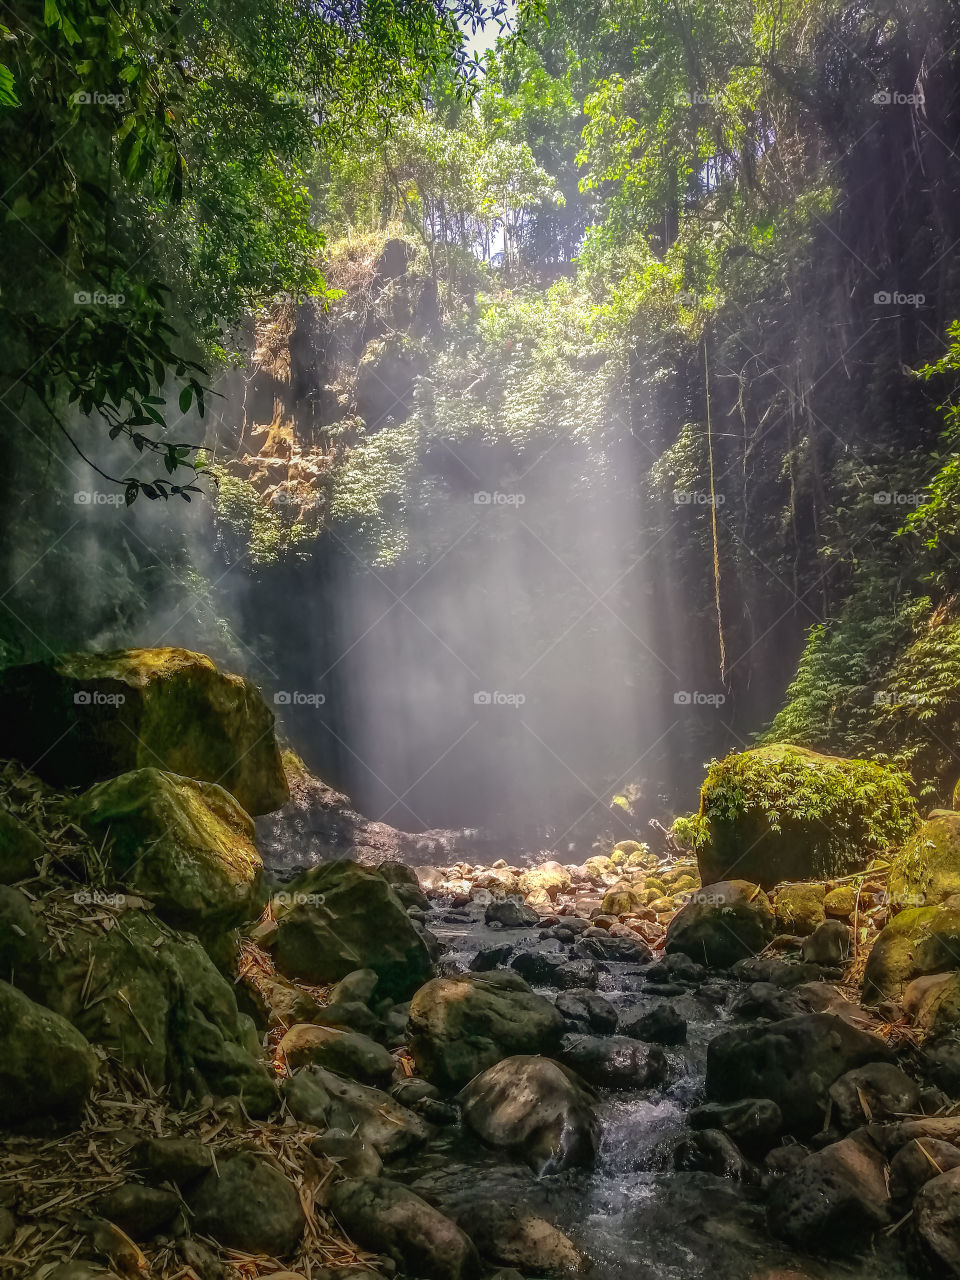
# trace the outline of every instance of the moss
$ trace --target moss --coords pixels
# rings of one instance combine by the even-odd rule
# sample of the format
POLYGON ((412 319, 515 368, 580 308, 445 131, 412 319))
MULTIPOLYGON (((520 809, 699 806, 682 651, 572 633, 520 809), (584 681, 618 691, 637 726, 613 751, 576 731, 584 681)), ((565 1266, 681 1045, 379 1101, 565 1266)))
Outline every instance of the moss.
POLYGON ((894 859, 888 882, 888 892, 893 901, 902 904, 935 905, 960 892, 960 813, 948 810, 934 810, 914 835, 906 841, 894 859))

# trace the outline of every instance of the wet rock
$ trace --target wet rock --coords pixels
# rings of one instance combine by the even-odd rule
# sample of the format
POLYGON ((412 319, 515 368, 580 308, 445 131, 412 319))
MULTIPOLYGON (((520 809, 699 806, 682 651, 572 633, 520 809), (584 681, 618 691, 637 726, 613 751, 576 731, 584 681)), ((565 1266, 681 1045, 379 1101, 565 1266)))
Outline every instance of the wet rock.
POLYGON ((740 961, 733 965, 731 971, 734 977, 743 982, 768 984, 788 990, 810 981, 818 979, 820 975, 819 966, 787 960, 772 956, 753 956, 740 961))
POLYGON ((12 1128, 38 1120, 68 1120, 77 1118, 99 1071, 100 1061, 88 1041, 70 1022, 51 1010, 33 1002, 27 995, 5 982, 0 982, 0 1123, 12 1128))
POLYGON ((803 1136, 822 1127, 830 1085, 847 1071, 870 1062, 891 1060, 890 1049, 877 1037, 854 1028, 834 1014, 808 1014, 768 1025, 746 1025, 717 1035, 708 1046, 706 1082, 707 1097, 713 1101, 730 1102, 752 1097, 768 1097, 781 1107, 786 1131, 803 1136))
POLYGON ((376 992, 379 980, 377 973, 372 969, 365 968, 355 970, 336 983, 330 994, 330 1004, 337 1004, 344 1002, 359 1002, 367 1005, 376 992))
POLYGON ((426 914, 431 911, 431 904, 421 888, 417 873, 414 869, 394 860, 379 863, 377 871, 389 884, 406 909, 426 914))
POLYGON ((950 1031, 960 1026, 960 972, 924 976, 913 980, 904 993, 903 1008, 914 1024, 934 1036, 950 1031))
POLYGON ((833 1118, 845 1129, 852 1129, 869 1122, 890 1119, 899 1114, 910 1113, 917 1109, 920 1091, 918 1085, 899 1068, 890 1063, 876 1062, 849 1071, 835 1081, 829 1088, 833 1118))
POLYGON ((895 1202, 902 1207, 907 1207, 921 1187, 938 1175, 960 1166, 960 1148, 950 1143, 935 1138, 913 1139, 898 1150, 890 1162, 890 1184, 891 1194, 895 1202))
POLYGON ((592 1164, 597 1151, 598 1127, 595 1111, 596 1095, 574 1072, 549 1058, 529 1056, 509 1057, 479 1074, 459 1095, 464 1123, 490 1146, 507 1150, 525 1160, 539 1176, 574 1166, 592 1164))
POLYGON ((719 1130, 705 1129, 680 1139, 674 1151, 674 1167, 677 1171, 688 1172, 694 1171, 707 1172, 717 1176, 746 1181, 756 1180, 755 1171, 729 1136, 719 1130))
POLYGON ((806 1010, 802 1001, 793 993, 766 982, 755 982, 738 998, 732 1003, 730 1011, 733 1017, 741 1019, 765 1019, 773 1022, 803 1014, 806 1010))
POLYGON ((702 982, 706 976, 706 968, 682 952, 666 956, 652 965, 645 973, 646 981, 653 983, 667 983, 686 982, 694 984, 702 982))
POLYGON ((749 1098, 735 1103, 709 1103, 693 1108, 689 1114, 689 1123, 694 1130, 711 1129, 722 1131, 735 1141, 738 1146, 748 1153, 761 1154, 769 1150, 776 1140, 783 1126, 783 1118, 779 1106, 768 1098, 749 1098))
POLYGON ((382 1168, 382 1160, 375 1148, 365 1142, 359 1135, 336 1129, 329 1129, 311 1141, 310 1148, 315 1155, 322 1155, 335 1162, 340 1173, 347 1178, 376 1177, 380 1175, 382 1168))
POLYGON ((667 1061, 660 1048, 623 1035, 597 1037, 575 1033, 563 1036, 558 1056, 562 1062, 590 1084, 599 1088, 621 1089, 646 1088, 664 1083, 668 1075, 667 1061))
POLYGON ((607 961, 638 964, 649 963, 652 959, 652 952, 639 938, 635 939, 612 935, 609 931, 600 936, 582 937, 574 944, 574 955, 589 960, 607 961))
POLYGON ((532 951, 521 951, 514 956, 509 966, 526 981, 532 985, 562 987, 562 983, 558 976, 558 972, 567 961, 562 950, 548 951, 539 949, 532 951))
POLYGON ((362 1141, 374 1148, 383 1159, 391 1159, 421 1145, 431 1134, 430 1126, 418 1115, 380 1090, 347 1080, 321 1068, 311 1066, 303 1068, 283 1083, 283 1091, 291 1113, 304 1123, 357 1132, 362 1141))
POLYGON ((520 1053, 549 1052, 558 1045, 564 1019, 551 1002, 535 994, 519 975, 508 971, 482 975, 435 979, 419 990, 410 1005, 410 1044, 419 1072, 443 1088, 455 1089, 501 1059, 520 1053))
POLYGON ((622 1035, 634 1038, 638 1040, 668 1046, 675 1046, 685 1042, 687 1035, 687 1022, 671 1005, 660 1005, 644 1013, 641 1009, 629 1009, 621 1014, 619 1029, 622 1035))
POLYGON ((400 1081, 391 1088, 390 1093, 393 1098, 404 1106, 411 1107, 423 1099, 437 1099, 441 1096, 439 1089, 428 1081, 417 1077, 410 1077, 400 1081))
POLYGON ((98 847, 104 846, 115 878, 152 902, 158 915, 174 927, 188 930, 207 940, 261 914, 266 896, 262 886, 263 864, 255 846, 253 822, 230 793, 213 783, 200 782, 149 766, 104 781, 83 794, 75 803, 80 821, 98 847))
POLYGON ((257 689, 245 679, 220 672, 207 656, 176 647, 69 655, 5 670, 0 677, 0 755, 26 761, 44 780, 58 787, 85 786, 148 766, 224 787, 248 814, 262 814, 280 808, 290 797, 273 728, 274 718, 257 689))
POLYGON ((502 944, 481 949, 471 960, 468 967, 472 972, 487 972, 507 963, 514 952, 514 946, 510 944, 502 944))
POLYGON ((479 1201, 458 1218, 469 1233, 484 1260, 493 1265, 517 1268, 520 1275, 556 1277, 569 1275, 584 1269, 586 1261, 582 1253, 566 1234, 556 1226, 523 1207, 502 1202, 479 1201))
POLYGON ((370 1038, 353 1032, 310 1024, 299 1024, 290 1028, 280 1041, 279 1052, 293 1070, 308 1064, 320 1066, 366 1084, 381 1086, 390 1082, 395 1066, 394 1060, 388 1051, 370 1038))
POLYGON ((526 895, 538 892, 547 895, 552 901, 561 893, 569 892, 572 884, 570 873, 556 861, 547 861, 539 866, 525 871, 520 875, 520 891, 526 895))
POLYGON ((12 812, 4 807, 0 807, 0 884, 9 885, 34 876, 37 864, 44 854, 44 846, 39 837, 12 812))
POLYGON ((960 1097, 960 1039, 954 1034, 949 1034, 930 1039, 924 1044, 923 1058, 926 1071, 933 1083, 943 1089, 953 1098, 960 1097))
POLYGON ((552 973, 552 985, 564 990, 571 990, 584 988, 593 989, 598 985, 600 974, 600 968, 590 960, 575 958, 558 966, 552 973))
POLYGON ((788 1174, 774 1186, 768 1205, 767 1220, 774 1234, 796 1248, 808 1249, 815 1240, 818 1248, 839 1255, 854 1253, 868 1244, 872 1234, 890 1221, 890 1198, 886 1180, 886 1165, 882 1156, 864 1134, 846 1138, 808 1156, 796 1171, 788 1174))
POLYGON ((799 883, 780 887, 773 902, 778 931, 803 937, 809 934, 825 919, 824 903, 825 889, 823 884, 813 883, 799 883))
POLYGON ((113 1223, 134 1240, 141 1241, 149 1240, 171 1221, 180 1209, 180 1196, 174 1192, 127 1181, 93 1202, 92 1208, 95 1213, 113 1223))
POLYGON ((310 869, 287 887, 292 901, 297 903, 280 919, 274 955, 278 970, 285 975, 318 984, 339 981, 358 969, 372 969, 378 976, 378 994, 403 1000, 430 977, 432 967, 428 947, 384 877, 352 862, 340 860, 310 869))
POLYGON ((960 909, 952 906, 924 906, 901 911, 881 930, 868 957, 864 973, 863 996, 865 1004, 875 1004, 888 997, 899 998, 909 983, 917 977, 948 971, 957 967, 957 957, 960 953, 960 909))
POLYGON ((708 885, 691 896, 689 901, 671 920, 667 930, 664 946, 668 954, 680 952, 710 967, 727 968, 743 958, 754 955, 763 948, 774 932, 774 915, 768 899, 758 886, 744 881, 728 881, 708 885))
POLYGON ((284 1256, 293 1252, 302 1236, 305 1219, 299 1196, 294 1186, 272 1161, 250 1153, 242 1153, 230 1158, 220 1156, 216 1170, 206 1175, 187 1198, 194 1229, 198 1234, 209 1236, 225 1247, 251 1253, 284 1256))
POLYGON ((332 1188, 330 1199, 331 1210, 349 1235, 364 1247, 387 1255, 408 1274, 432 1280, 476 1280, 480 1273, 479 1260, 472 1242, 455 1223, 405 1187, 386 1178, 364 1178, 341 1181, 332 1188))
POLYGON ((632 915, 646 906, 646 896, 644 892, 625 885, 610 890, 603 898, 600 905, 600 909, 603 914, 615 917, 632 915))
POLYGON ((921 1189, 914 1202, 913 1229, 922 1255, 934 1274, 956 1277, 960 1276, 960 1168, 953 1168, 928 1181, 921 1189))
POLYGON ((213 1148, 191 1138, 171 1137, 150 1137, 139 1143, 133 1150, 133 1166, 151 1183, 171 1182, 181 1187, 189 1186, 213 1168, 214 1161, 213 1148))
POLYGON ((960 891, 960 813, 952 810, 934 810, 893 858, 887 888, 892 900, 902 903, 912 902, 919 906, 936 906, 960 891))
POLYGON ((817 927, 809 937, 805 938, 802 947, 802 956, 804 961, 816 965, 835 967, 846 964, 849 960, 853 937, 853 932, 850 926, 839 920, 828 920, 817 927))
POLYGON ((528 928, 539 924, 540 918, 538 913, 515 898, 507 898, 502 901, 491 902, 486 908, 484 918, 487 925, 495 923, 499 924, 505 928, 528 928))
POLYGON ((577 1024, 584 1024, 599 1034, 612 1033, 617 1029, 618 1017, 616 1008, 602 996, 587 988, 573 988, 558 995, 555 1006, 567 1021, 577 1024))

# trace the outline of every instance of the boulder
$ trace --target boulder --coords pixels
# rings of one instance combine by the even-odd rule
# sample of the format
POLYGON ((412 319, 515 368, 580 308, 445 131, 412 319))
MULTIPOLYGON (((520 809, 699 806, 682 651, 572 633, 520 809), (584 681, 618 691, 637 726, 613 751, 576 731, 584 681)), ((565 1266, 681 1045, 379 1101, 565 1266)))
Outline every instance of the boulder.
POLYGON ((590 1084, 599 1088, 622 1089, 641 1089, 663 1084, 668 1076, 668 1064, 661 1048, 620 1034, 601 1037, 573 1033, 564 1036, 558 1053, 560 1060, 590 1084))
POLYGON ((890 1198, 886 1176, 886 1162, 865 1134, 860 1133, 844 1139, 808 1156, 795 1171, 787 1174, 775 1184, 768 1204, 767 1219, 772 1232, 795 1248, 809 1250, 814 1241, 817 1248, 835 1255, 852 1254, 866 1246, 874 1232, 890 1221, 890 1198))
POLYGON ((27 995, 5 982, 0 982, 0 1123, 10 1128, 34 1121, 78 1119, 85 1100, 96 1079, 101 1063, 86 1038, 62 1016, 32 1001, 27 995))
POLYGON ((77 801, 78 818, 96 845, 105 847, 114 877, 128 887, 152 901, 158 914, 172 925, 208 938, 259 915, 266 900, 262 887, 263 865, 255 846, 253 822, 228 792, 213 783, 200 782, 152 767, 132 771, 94 786, 77 801))
POLYGON ((378 976, 377 995, 404 1000, 431 976, 432 966, 427 945, 389 884, 376 872, 344 860, 316 866, 287 886, 288 900, 295 905, 280 917, 273 955, 279 971, 287 976, 318 984, 337 982, 358 969, 372 969, 378 976))
POLYGON ((858 893, 856 886, 852 884, 846 884, 835 887, 825 895, 824 904, 824 909, 827 916, 840 920, 849 920, 857 909, 858 893))
POLYGON ((913 1023, 934 1037, 954 1030, 960 1026, 960 971, 926 976, 914 980, 906 989, 903 999, 904 1012, 910 1017, 913 1023))
POLYGON ((652 951, 639 937, 626 937, 614 934, 609 931, 599 931, 600 936, 582 936, 574 945, 573 952, 576 957, 592 960, 636 964, 648 964, 652 959, 652 951))
POLYGON ((0 884, 0 978, 8 980, 31 996, 37 996, 40 991, 38 976, 42 956, 49 945, 27 898, 20 890, 0 884))
POLYGON ((960 1168, 953 1168, 926 1182, 914 1201, 913 1230, 921 1252, 933 1274, 948 1277, 960 1277, 960 1168))
POLYGON ((802 959, 805 963, 830 967, 840 967, 849 961, 853 936, 853 931, 849 925, 838 919, 824 921, 803 942, 801 950, 802 959))
POLYGON ((602 996, 587 988, 573 988, 558 995, 555 1007, 569 1023, 582 1024, 599 1033, 611 1033, 617 1029, 618 1016, 616 1008, 602 996))
POLYGON ((516 1268, 520 1275, 558 1277, 574 1274, 587 1268, 586 1259, 570 1238, 555 1225, 520 1205, 498 1201, 479 1200, 460 1216, 460 1221, 467 1228, 483 1259, 493 1265, 516 1268))
POLYGON ((38 836, 7 808, 0 807, 0 884, 9 885, 34 876, 37 864, 44 854, 44 845, 38 836))
POLYGON ((806 936, 825 920, 824 904, 825 888, 821 883, 799 883, 782 886, 777 892, 773 903, 778 931, 797 936, 806 936))
POLYGON ((133 1148, 133 1167, 150 1183, 160 1183, 171 1182, 181 1187, 189 1186, 214 1167, 214 1148, 195 1139, 174 1136, 168 1137, 153 1136, 144 1139, 133 1148))
POLYGON ((891 1063, 873 1062, 845 1073, 830 1086, 829 1095, 832 1105, 832 1116, 842 1128, 849 1130, 870 1122, 891 1119, 898 1115, 917 1111, 920 1093, 919 1086, 899 1068, 891 1063))
POLYGON ((386 1255, 407 1274, 431 1280, 476 1280, 480 1273, 479 1260, 472 1241, 455 1223, 407 1188, 386 1178, 359 1178, 344 1180, 334 1185, 330 1194, 330 1208, 350 1237, 366 1248, 386 1255))
POLYGON ((668 954, 682 953, 707 966, 725 968, 762 950, 774 933, 774 915, 768 899, 757 885, 739 880, 709 884, 689 897, 688 903, 671 919, 663 946, 668 954))
POLYGON ((874 762, 821 754, 798 745, 771 744, 732 754, 712 764, 701 791, 700 815, 707 837, 697 853, 703 884, 725 880, 732 872, 769 890, 782 881, 806 881, 833 878, 856 872, 879 850, 901 842, 916 826, 916 814, 906 775, 892 767, 874 762))
POLYGON ((526 1161, 538 1176, 572 1167, 592 1164, 596 1156, 599 1128, 595 1111, 596 1095, 573 1071, 548 1058, 536 1056, 508 1057, 475 1077, 459 1095, 464 1124, 489 1146, 509 1151, 526 1161))
POLYGON ((617 916, 623 916, 632 915, 646 907, 646 895, 644 891, 635 889, 625 884, 614 888, 607 892, 601 903, 601 912, 606 915, 617 916))
POLYGON ((515 898, 507 898, 503 900, 491 902, 485 910, 485 923, 489 925, 495 923, 510 929, 533 927, 540 922, 540 916, 536 911, 515 898))
POLYGON ((115 1225, 134 1240, 145 1241, 150 1239, 172 1220, 181 1208, 181 1197, 175 1192, 134 1182, 125 1182, 94 1201, 92 1207, 95 1213, 115 1225))
POLYGON ((689 1123, 694 1130, 718 1130, 732 1138, 745 1152, 757 1155, 765 1153, 773 1146, 783 1127, 783 1118, 779 1106, 768 1098, 747 1098, 735 1103, 706 1103, 692 1109, 689 1114, 689 1123))
POLYGON ((390 1083, 395 1065, 390 1052, 365 1035, 332 1027, 309 1024, 297 1024, 290 1028, 280 1041, 278 1054, 294 1070, 304 1065, 313 1064, 341 1074, 365 1084, 381 1086, 390 1083))
POLYGON ((822 1013, 797 1016, 769 1025, 744 1025, 718 1035, 708 1044, 706 1090, 708 1100, 730 1102, 758 1096, 776 1101, 783 1114, 785 1131, 802 1137, 814 1133, 823 1125, 830 1086, 844 1073, 869 1062, 890 1061, 892 1054, 880 1038, 855 1028, 837 1015, 822 1013))
POLYGON ((728 1135, 719 1130, 706 1129, 681 1137, 674 1150, 673 1157, 674 1168, 681 1172, 700 1172, 712 1174, 716 1177, 747 1181, 753 1176, 751 1167, 738 1147, 728 1135))
POLYGON ((960 968, 960 909, 950 906, 927 906, 905 909, 892 918, 879 934, 868 957, 864 973, 863 996, 864 1004, 875 1004, 886 998, 899 998, 913 978, 960 968))
POLYGON ((890 1182, 891 1194, 895 1202, 903 1207, 908 1206, 921 1187, 938 1175, 960 1166, 960 1149, 954 1144, 933 1138, 913 1140, 900 1148, 890 1161, 890 1182))
POLYGON ((632 1037, 638 1040, 662 1045, 675 1046, 685 1042, 687 1034, 687 1022, 670 1004, 661 1004, 645 1012, 641 1009, 629 1009, 621 1015, 619 1031, 625 1036, 632 1037))
POLYGON ((563 1015, 547 1000, 535 994, 517 973, 498 972, 434 979, 416 993, 410 1007, 410 1046, 419 1072, 447 1090, 460 1088, 479 1072, 510 1056, 555 1050, 563 1030, 563 1015))
POLYGON ((283 1089, 285 1100, 292 1114, 300 1121, 320 1128, 329 1127, 357 1133, 362 1142, 375 1149, 384 1160, 399 1156, 421 1145, 431 1134, 430 1126, 419 1116, 380 1090, 347 1080, 319 1067, 307 1065, 284 1082, 283 1089))
POLYGON ((84 786, 148 766, 225 787, 247 812, 255 815, 277 810, 289 800, 289 793, 273 728, 274 718, 257 689, 242 677, 222 673, 207 656, 176 647, 68 655, 0 672, 0 754, 27 762, 42 779, 58 787, 84 786))
POLYGON ((909 906, 937 906, 956 894, 960 894, 960 813, 952 810, 934 810, 918 829, 902 846, 893 859, 886 890, 892 901, 909 906))
POLYGON ((297 1190, 272 1160, 250 1151, 227 1158, 221 1152, 215 1169, 206 1175, 189 1194, 188 1201, 194 1232, 211 1237, 223 1247, 248 1253, 287 1256, 296 1249, 305 1225, 305 1215, 297 1190))

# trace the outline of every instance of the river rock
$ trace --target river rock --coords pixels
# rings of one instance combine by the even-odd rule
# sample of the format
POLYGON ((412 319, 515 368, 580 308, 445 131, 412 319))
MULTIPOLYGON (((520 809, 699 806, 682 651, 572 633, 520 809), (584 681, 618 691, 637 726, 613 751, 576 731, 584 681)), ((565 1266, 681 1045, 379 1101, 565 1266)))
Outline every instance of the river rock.
POLYGON ((929 975, 912 980, 904 993, 903 1000, 904 1012, 914 1024, 934 1037, 960 1026, 960 972, 929 975))
POLYGON ((634 889, 628 885, 622 885, 614 888, 605 894, 600 905, 601 914, 615 917, 632 915, 646 907, 646 894, 641 890, 634 889))
POLYGON ((208 938, 259 915, 267 898, 262 889, 263 865, 255 846, 253 822, 230 794, 221 787, 150 767, 129 772, 94 786, 76 801, 79 820, 97 846, 105 846, 115 878, 153 903, 158 914, 170 924, 208 938))
POLYGON ((672 1006, 665 1004, 656 1006, 645 1013, 641 1008, 628 1009, 621 1014, 619 1029, 622 1035, 634 1038, 638 1040, 668 1046, 675 1046, 685 1042, 687 1034, 687 1022, 672 1006))
POLYGON ((743 1181, 753 1181, 756 1177, 755 1171, 734 1142, 727 1134, 718 1130, 706 1129, 682 1137, 673 1151, 673 1167, 680 1172, 705 1172, 715 1176, 743 1181))
POLYGON ((847 1071, 874 1061, 890 1061, 892 1054, 879 1038, 851 1026, 836 1014, 807 1014, 772 1024, 746 1025, 717 1035, 708 1045, 706 1083, 708 1100, 727 1102, 762 1096, 777 1102, 783 1114, 785 1131, 803 1137, 820 1129, 826 1110, 829 1086, 847 1071))
POLYGON ((546 894, 552 901, 560 894, 568 892, 573 885, 569 871, 556 861, 549 860, 538 866, 524 871, 519 878, 520 891, 525 895, 536 893, 546 894))
POLYGON ((563 1015, 547 1000, 535 994, 518 974, 505 972, 434 979, 419 990, 410 1004, 410 1047, 420 1073, 446 1089, 458 1089, 479 1072, 512 1055, 551 1051, 556 1048, 563 1030, 563 1015))
POLYGON ((950 1143, 935 1138, 913 1139, 900 1148, 890 1162, 890 1182, 891 1194, 895 1202, 904 1208, 910 1204, 919 1189, 934 1177, 960 1166, 960 1148, 950 1143))
POLYGON ((427 946, 399 900, 382 875, 354 863, 342 860, 314 867, 286 886, 293 907, 280 918, 273 955, 280 973, 316 984, 337 982, 358 969, 372 969, 378 976, 377 994, 403 1000, 430 977, 432 966, 427 946))
POLYGON ((355 1083, 317 1066, 303 1067, 284 1082, 283 1091, 288 1107, 297 1119, 320 1128, 327 1126, 349 1132, 356 1130, 362 1141, 374 1148, 384 1160, 401 1155, 422 1144, 431 1134, 430 1126, 418 1115, 378 1089, 355 1083))
POLYGON ((562 1062, 590 1084, 599 1088, 622 1089, 640 1089, 663 1084, 669 1074, 666 1058, 660 1048, 623 1035, 612 1035, 601 1037, 572 1033, 563 1037, 558 1055, 562 1062))
POLYGON ((386 1178, 346 1179, 334 1185, 330 1195, 330 1208, 349 1235, 364 1247, 385 1254, 408 1274, 432 1280, 476 1280, 480 1273, 479 1260, 473 1243, 456 1224, 407 1188, 386 1178))
POLYGON ((745 992, 732 1003, 730 1010, 731 1016, 738 1019, 765 1019, 771 1022, 776 1022, 805 1013, 807 1008, 796 994, 766 982, 755 982, 749 986, 745 992))
POLYGON ((469 963, 468 968, 473 972, 488 972, 506 964, 514 953, 514 944, 506 943, 483 948, 473 957, 469 963))
POLYGON ((560 1277, 576 1273, 586 1268, 587 1260, 570 1238, 555 1225, 521 1206, 512 1203, 479 1200, 457 1218, 468 1231, 484 1260, 495 1266, 516 1268, 520 1276, 537 1276, 560 1277))
POLYGON ((40 838, 9 809, 0 806, 0 884, 9 885, 34 876, 37 864, 44 854, 44 846, 40 838))
POLYGON ((816 928, 803 942, 801 950, 803 961, 810 964, 836 968, 845 964, 849 961, 853 937, 853 931, 850 926, 839 920, 827 920, 816 928))
POLYGON ((493 923, 499 924, 503 927, 512 929, 532 927, 540 923, 540 917, 538 913, 515 898, 507 898, 503 900, 491 902, 485 910, 485 923, 489 925, 493 923))
POLYGON ((673 918, 668 926, 664 946, 667 954, 682 953, 709 967, 727 968, 746 956, 756 955, 774 934, 774 915, 768 899, 758 886, 744 881, 730 881, 710 884, 697 891, 673 918))
POLYGON ((42 988, 39 978, 42 957, 48 946, 44 932, 32 910, 29 899, 18 889, 0 883, 0 975, 32 997, 38 996, 42 988))
POLYGON ((256 815, 276 810, 288 801, 289 793, 274 732, 274 718, 257 689, 242 677, 222 673, 208 657, 178 647, 69 655, 4 670, 0 676, 0 755, 25 761, 45 781, 59 787, 86 786, 145 766, 223 786, 247 813, 256 815))
POLYGON ((297 1190, 271 1159, 246 1151, 229 1158, 220 1153, 216 1169, 207 1174, 189 1195, 187 1202, 192 1216, 193 1230, 202 1235, 208 1235, 224 1247, 250 1253, 281 1257, 290 1254, 296 1249, 305 1225, 305 1217, 297 1190))
POLYGON ((133 1167, 150 1183, 171 1182, 181 1187, 189 1186, 213 1168, 214 1164, 213 1148, 195 1139, 175 1136, 152 1136, 144 1139, 133 1148, 133 1167))
POLYGON ((541 945, 533 950, 524 950, 516 953, 510 963, 510 967, 528 983, 540 986, 553 986, 562 989, 563 983, 559 971, 566 962, 566 957, 561 945, 556 939, 544 940, 551 949, 541 945))
POLYGON ((134 1182, 125 1182, 94 1201, 91 1207, 97 1215, 114 1224, 134 1240, 147 1241, 157 1234, 180 1211, 181 1197, 175 1192, 134 1182))
POLYGON ((825 885, 817 883, 800 883, 779 887, 773 902, 777 928, 780 932, 800 936, 809 935, 825 918, 824 904, 825 885))
POLYGON ((955 894, 960 894, 960 813, 952 810, 934 810, 907 841, 893 858, 887 885, 887 893, 894 902, 921 907, 939 905, 955 894))
POLYGON ((612 1033, 617 1029, 618 1017, 616 1008, 602 996, 587 988, 573 988, 558 994, 555 1007, 569 1023, 586 1025, 592 1030, 601 1034, 612 1033))
POLYGON ((899 998, 913 978, 960 968, 960 909, 947 905, 912 908, 901 911, 880 932, 868 957, 864 973, 863 992, 864 1003, 873 1005, 889 997, 899 998))
POLYGON ((960 1277, 960 1168, 953 1168, 928 1181, 921 1189, 914 1202, 913 1228, 920 1250, 933 1274, 948 1277, 960 1277))
POLYGON ((682 952, 669 954, 653 964, 644 974, 646 981, 655 984, 673 984, 678 982, 694 984, 698 984, 706 978, 706 968, 682 952))
POLYGON ((365 1084, 383 1086, 390 1082, 395 1066, 394 1060, 388 1051, 369 1037, 353 1032, 311 1024, 297 1024, 289 1029, 280 1041, 279 1054, 294 1070, 304 1065, 313 1064, 341 1074, 365 1084))
POLYGON ((881 1154, 862 1132, 844 1139, 808 1156, 795 1172, 786 1174, 774 1187, 768 1204, 767 1219, 772 1232, 795 1248, 809 1250, 814 1243, 818 1249, 837 1255, 854 1253, 868 1244, 872 1234, 890 1221, 890 1198, 886 1178, 886 1164, 881 1154))
POLYGON ((899 1068, 891 1063, 873 1062, 845 1073, 830 1086, 829 1095, 832 1105, 832 1115, 842 1128, 850 1130, 869 1122, 891 1119, 897 1115, 917 1111, 920 1093, 919 1086, 899 1068))
POLYGON ((652 951, 640 938, 618 936, 607 930, 599 936, 581 937, 573 946, 574 955, 589 960, 638 964, 648 964, 652 959, 652 951))
POLYGON ((383 1167, 382 1159, 376 1149, 365 1142, 359 1135, 336 1129, 328 1129, 310 1142, 310 1150, 317 1155, 322 1155, 336 1162, 339 1173, 348 1178, 379 1177, 383 1167))
POLYGON ((757 1155, 763 1154, 773 1146, 783 1127, 783 1118, 779 1106, 769 1098, 747 1098, 735 1103, 707 1103, 693 1108, 689 1114, 689 1123, 694 1130, 710 1129, 722 1131, 735 1141, 744 1151, 757 1155))
POLYGON ((432 909, 428 898, 421 887, 418 875, 415 869, 395 860, 380 862, 377 871, 393 889, 405 908, 428 912, 432 909))
POLYGON ((475 1077, 459 1095, 464 1123, 488 1145, 510 1151, 526 1161, 538 1176, 571 1167, 592 1164, 596 1154, 599 1129, 595 1111, 596 1095, 574 1072, 549 1058, 534 1056, 517 1056, 504 1059, 475 1077))
POLYGON ((25 993, 0 980, 0 1123, 12 1127, 38 1120, 74 1120, 79 1116, 84 1102, 98 1075, 100 1060, 85 1037, 65 1018, 33 1001, 25 993))

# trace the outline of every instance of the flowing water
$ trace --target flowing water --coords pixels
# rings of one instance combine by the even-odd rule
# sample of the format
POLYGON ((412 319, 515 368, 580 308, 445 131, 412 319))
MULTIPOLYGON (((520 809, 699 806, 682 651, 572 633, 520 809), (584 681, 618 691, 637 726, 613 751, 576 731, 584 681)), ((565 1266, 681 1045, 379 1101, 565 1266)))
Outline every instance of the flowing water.
MULTIPOLYGON (((599 992, 616 1006, 652 1008, 666 998, 688 1022, 687 1044, 666 1051, 672 1072, 667 1086, 638 1092, 600 1092, 601 1143, 595 1168, 537 1177, 525 1166, 484 1148, 457 1129, 442 1132, 400 1175, 411 1187, 449 1213, 460 1214, 477 1202, 504 1201, 542 1215, 566 1231, 593 1263, 591 1275, 596 1280, 824 1280, 901 1280, 907 1276, 894 1241, 883 1240, 871 1256, 843 1263, 799 1256, 770 1237, 764 1218, 764 1197, 759 1187, 702 1172, 677 1172, 673 1166, 673 1150, 685 1131, 685 1114, 702 1098, 708 1042, 730 1022, 729 1007, 739 986, 730 980, 712 981, 679 995, 658 996, 635 965, 605 962, 599 992)), ((430 927, 449 948, 442 965, 446 972, 463 970, 480 949, 508 941, 525 950, 538 947, 537 930, 504 931, 488 928, 474 908, 464 912, 437 912, 430 927), (453 919, 477 914, 477 920, 453 919)), ((540 988, 540 993, 550 998, 557 993, 540 988)))

